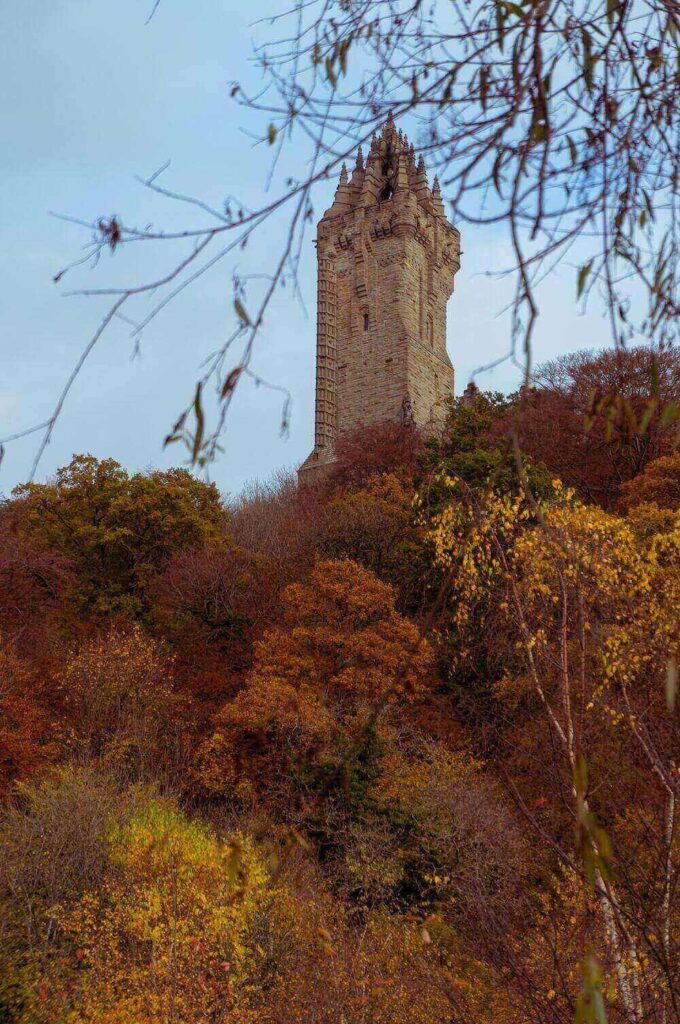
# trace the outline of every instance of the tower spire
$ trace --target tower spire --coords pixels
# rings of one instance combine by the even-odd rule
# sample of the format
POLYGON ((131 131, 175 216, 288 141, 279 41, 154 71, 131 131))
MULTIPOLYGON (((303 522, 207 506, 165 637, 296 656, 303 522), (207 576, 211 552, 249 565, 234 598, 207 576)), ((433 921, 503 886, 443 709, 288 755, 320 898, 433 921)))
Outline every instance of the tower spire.
POLYGON ((338 185, 336 191, 333 203, 327 215, 336 216, 352 208, 352 196, 350 186, 348 180, 348 174, 346 165, 343 161, 338 185))
POLYGON ((402 152, 399 156, 398 159, 395 193, 400 193, 407 192, 409 188, 408 165, 408 158, 406 154, 402 152))
POLYGON ((430 208, 432 197, 428 184, 424 156, 421 154, 419 158, 415 180, 415 189, 419 205, 430 208))
MULTIPOLYGON (((363 148, 358 146, 355 163, 349 176, 346 163, 342 163, 333 203, 324 216, 330 218, 338 217, 358 208, 366 210, 376 205, 388 203, 399 193, 403 205, 407 195, 409 204, 415 200, 420 207, 442 218, 446 217, 439 181, 436 177, 430 190, 424 157, 421 153, 416 162, 416 152, 414 146, 403 131, 395 126, 393 115, 389 111, 381 132, 372 135, 368 155, 364 158, 363 148)), ((401 231, 412 221, 403 219, 404 205, 398 221, 401 231)))
POLYGON ((441 192, 438 178, 436 175, 433 182, 432 199, 433 211, 439 216, 445 216, 445 209, 441 194, 441 192))

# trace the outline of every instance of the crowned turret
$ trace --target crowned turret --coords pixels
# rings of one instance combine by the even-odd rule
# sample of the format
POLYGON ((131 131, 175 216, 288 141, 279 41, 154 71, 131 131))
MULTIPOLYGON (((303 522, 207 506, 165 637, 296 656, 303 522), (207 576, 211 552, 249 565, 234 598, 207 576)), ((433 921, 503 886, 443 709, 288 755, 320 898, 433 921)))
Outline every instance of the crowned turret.
POLYGON ((396 199, 403 201, 409 192, 414 194, 419 206, 445 219, 445 212, 441 196, 430 189, 423 156, 416 164, 415 148, 404 133, 397 130, 391 114, 387 119, 381 131, 373 134, 365 165, 361 146, 358 151, 355 165, 349 181, 344 162, 333 202, 323 219, 340 216, 350 210, 372 206, 396 199))

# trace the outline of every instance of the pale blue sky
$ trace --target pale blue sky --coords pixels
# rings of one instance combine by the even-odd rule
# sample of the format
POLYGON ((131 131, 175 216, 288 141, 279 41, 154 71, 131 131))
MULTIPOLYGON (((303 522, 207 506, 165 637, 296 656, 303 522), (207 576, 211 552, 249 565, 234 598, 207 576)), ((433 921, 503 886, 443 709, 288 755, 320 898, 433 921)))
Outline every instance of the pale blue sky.
MULTIPOLYGON (((77 255, 88 234, 49 215, 50 210, 84 219, 119 214, 126 222, 174 227, 198 222, 194 213, 152 197, 133 177, 148 175, 170 158, 172 164, 163 179, 166 186, 217 204, 230 192, 257 206, 264 200, 269 154, 254 146, 247 133, 260 127, 229 98, 228 81, 252 77, 251 48, 255 19, 283 9, 275 0, 253 0, 249 4, 212 0, 163 0, 152 22, 144 24, 153 0, 4 0, 0 6, 0 313, 0 437, 46 418, 72 366, 105 309, 103 301, 62 295, 69 287, 114 285, 164 265, 162 252, 154 256, 142 247, 122 260, 105 255, 96 270, 85 269, 55 285, 52 275, 77 255)), ((231 263, 219 264, 173 303, 145 332, 137 359, 125 324, 116 324, 104 337, 77 381, 37 475, 43 479, 79 451, 114 457, 130 469, 170 465, 182 457, 178 449, 162 450, 163 436, 189 397, 200 361, 219 345, 232 328, 231 263)), ((252 367, 291 392, 293 401, 290 437, 279 438, 280 403, 278 395, 245 382, 231 411, 222 456, 210 473, 223 490, 234 493, 247 481, 299 463, 311 448, 313 436, 315 277, 314 252, 310 234, 302 263, 302 288, 308 315, 287 292, 276 295, 252 367)), ((490 280, 484 272, 505 267, 510 251, 501 231, 462 230, 463 263, 449 309, 448 345, 462 392, 473 369, 506 351, 509 327, 507 317, 496 318, 511 295, 509 282, 490 280)), ((574 271, 571 265, 544 285, 535 350, 537 361, 571 350, 607 344, 607 326, 597 311, 579 316, 574 306, 574 271)), ((6 493, 28 474, 37 443, 35 436, 8 446, 0 474, 0 493, 6 493)), ((267 266, 284 228, 274 225, 244 257, 243 271, 267 266)), ((482 386, 513 389, 519 377, 509 364, 477 381, 482 386)), ((290 153, 283 172, 304 173, 304 154, 290 153)), ((332 189, 325 185, 314 199, 318 213, 327 207, 332 189)))

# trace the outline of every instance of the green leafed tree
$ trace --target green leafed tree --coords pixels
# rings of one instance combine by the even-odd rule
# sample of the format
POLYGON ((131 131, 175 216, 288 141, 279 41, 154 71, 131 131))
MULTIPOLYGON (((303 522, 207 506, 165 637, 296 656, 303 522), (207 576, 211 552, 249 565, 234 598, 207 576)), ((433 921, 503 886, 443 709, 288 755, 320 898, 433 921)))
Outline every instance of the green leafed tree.
POLYGON ((52 551, 67 556, 77 573, 72 595, 78 608, 85 613, 143 615, 147 606, 147 588, 154 577, 176 551, 200 545, 222 535, 227 517, 217 487, 201 482, 184 469, 130 474, 113 459, 99 460, 89 455, 78 455, 45 484, 30 483, 16 488, 5 510, 15 529, 52 551))

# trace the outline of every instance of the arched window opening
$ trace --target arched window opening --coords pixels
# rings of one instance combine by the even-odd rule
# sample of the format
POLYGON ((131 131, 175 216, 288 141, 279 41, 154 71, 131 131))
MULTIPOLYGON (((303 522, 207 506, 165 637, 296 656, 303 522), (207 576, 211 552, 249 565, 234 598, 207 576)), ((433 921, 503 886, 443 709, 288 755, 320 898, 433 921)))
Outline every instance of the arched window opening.
POLYGON ((384 155, 381 166, 381 174, 384 184, 377 200, 381 203, 392 198, 395 190, 395 155, 390 144, 384 155))
POLYGON ((364 332, 368 332, 369 328, 369 316, 368 312, 364 312, 363 315, 363 328, 364 332))

